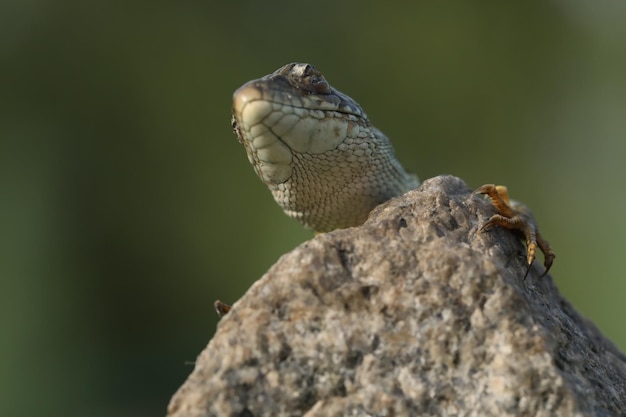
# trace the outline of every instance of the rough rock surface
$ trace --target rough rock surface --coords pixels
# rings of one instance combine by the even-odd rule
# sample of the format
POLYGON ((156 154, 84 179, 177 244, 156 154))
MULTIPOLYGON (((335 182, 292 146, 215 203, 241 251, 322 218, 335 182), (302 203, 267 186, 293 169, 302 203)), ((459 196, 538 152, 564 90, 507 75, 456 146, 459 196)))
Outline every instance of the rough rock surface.
POLYGON ((281 258, 247 293, 220 322, 215 336, 198 358, 193 373, 170 401, 169 416, 626 416, 626 357, 590 323, 586 321, 559 294, 550 276, 539 278, 543 268, 537 263, 525 280, 525 247, 513 233, 498 228, 479 234, 476 230, 495 210, 482 198, 469 199, 470 189, 458 178, 442 176, 427 181, 418 189, 376 208, 365 225, 317 236, 281 258))

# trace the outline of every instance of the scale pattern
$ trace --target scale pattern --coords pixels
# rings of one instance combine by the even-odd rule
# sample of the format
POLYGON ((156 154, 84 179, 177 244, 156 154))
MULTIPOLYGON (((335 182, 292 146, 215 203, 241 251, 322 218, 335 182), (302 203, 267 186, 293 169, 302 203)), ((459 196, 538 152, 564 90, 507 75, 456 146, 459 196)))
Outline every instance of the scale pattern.
POLYGON ((359 105, 351 98, 331 87, 321 73, 309 64, 291 63, 260 79, 248 82, 235 91, 233 99, 233 128, 258 176, 270 189, 276 201, 288 215, 317 232, 326 232, 334 229, 355 226, 363 223, 372 209, 381 203, 417 187, 419 182, 416 176, 405 171, 397 159, 389 139, 372 125, 359 105))

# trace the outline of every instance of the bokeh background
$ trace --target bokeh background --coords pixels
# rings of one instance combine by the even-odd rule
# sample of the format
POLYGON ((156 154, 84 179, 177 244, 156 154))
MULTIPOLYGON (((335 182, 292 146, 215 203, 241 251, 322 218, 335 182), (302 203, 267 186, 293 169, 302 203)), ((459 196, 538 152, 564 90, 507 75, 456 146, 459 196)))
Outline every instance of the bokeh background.
POLYGON ((256 177, 230 127, 231 93, 241 84, 293 61, 313 62, 337 88, 357 99, 377 126, 391 137, 402 162, 424 179, 446 172, 462 177, 472 188, 491 181, 508 185, 513 196, 530 205, 558 255, 552 274, 563 294, 621 348, 625 350, 626 238, 626 3, 619 1, 554 0, 517 2, 417 1, 400 4, 369 1, 200 1, 152 2, 8 0, 0 4, 1 143, 0 156, 0 415, 131 416, 164 415, 168 400, 192 369, 192 362, 213 334, 216 324, 213 300, 234 301, 283 254, 313 235, 285 216, 256 177))

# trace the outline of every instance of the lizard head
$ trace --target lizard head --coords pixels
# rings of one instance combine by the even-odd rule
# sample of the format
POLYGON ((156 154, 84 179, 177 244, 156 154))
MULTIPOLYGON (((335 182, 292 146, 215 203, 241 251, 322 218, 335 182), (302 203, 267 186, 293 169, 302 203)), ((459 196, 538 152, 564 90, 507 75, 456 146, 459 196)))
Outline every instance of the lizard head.
POLYGON ((353 99, 333 88, 319 71, 310 64, 291 63, 260 79, 249 81, 234 92, 232 126, 239 140, 245 147, 248 158, 256 173, 272 192, 275 199, 288 215, 317 231, 325 231, 362 223, 374 206, 417 185, 417 178, 407 174, 396 160, 389 140, 371 124, 362 109, 353 99))
POLYGON ((233 99, 233 112, 232 123, 234 132, 245 147, 250 161, 255 168, 257 175, 269 186, 283 183, 289 179, 292 174, 292 165, 293 153, 304 154, 321 154, 336 149, 345 139, 358 134, 358 120, 366 121, 367 117, 358 104, 349 97, 332 88, 321 73, 309 64, 291 63, 264 77, 248 82, 234 92, 233 99))

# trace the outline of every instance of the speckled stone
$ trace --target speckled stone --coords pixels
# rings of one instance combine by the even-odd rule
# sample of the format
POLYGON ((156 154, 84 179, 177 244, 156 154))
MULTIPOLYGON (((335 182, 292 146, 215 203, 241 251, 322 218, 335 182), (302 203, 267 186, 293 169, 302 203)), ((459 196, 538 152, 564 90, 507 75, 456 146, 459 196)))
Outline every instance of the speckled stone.
POLYGON ((543 268, 538 262, 524 281, 525 246, 513 233, 498 228, 479 234, 477 230, 495 210, 479 196, 470 200, 470 191, 462 181, 448 175, 427 180, 421 187, 376 208, 364 225, 317 236, 282 257, 234 306, 219 324, 216 334, 198 358, 193 372, 171 400, 168 416, 494 416, 626 416, 626 357, 561 297, 550 276, 540 278, 543 268))

